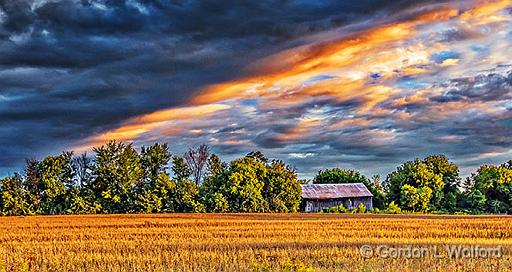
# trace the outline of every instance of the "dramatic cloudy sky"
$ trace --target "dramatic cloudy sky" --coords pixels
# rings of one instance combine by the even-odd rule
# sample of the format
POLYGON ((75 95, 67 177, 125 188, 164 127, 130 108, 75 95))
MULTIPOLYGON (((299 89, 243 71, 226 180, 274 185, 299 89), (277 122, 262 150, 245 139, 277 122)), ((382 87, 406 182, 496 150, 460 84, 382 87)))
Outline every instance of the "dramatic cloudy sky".
POLYGON ((0 0, 0 176, 20 169, 25 158, 57 153, 66 149, 86 151, 111 139, 133 142, 137 146, 160 142, 168 142, 173 153, 180 154, 189 146, 206 143, 226 161, 258 148, 272 158, 282 159, 296 166, 301 177, 310 177, 321 168, 334 167, 356 168, 367 174, 385 174, 404 161, 435 153, 446 154, 461 166, 462 173, 467 174, 483 163, 500 163, 512 158, 512 1, 413 1, 385 0, 306 1, 302 0, 274 1, 58 0, 0 0))

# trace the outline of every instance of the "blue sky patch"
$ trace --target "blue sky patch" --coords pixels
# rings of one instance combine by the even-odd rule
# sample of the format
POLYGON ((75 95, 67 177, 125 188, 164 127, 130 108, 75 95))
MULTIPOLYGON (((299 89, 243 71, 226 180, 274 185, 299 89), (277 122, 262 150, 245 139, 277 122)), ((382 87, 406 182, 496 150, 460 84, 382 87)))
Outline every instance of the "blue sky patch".
POLYGON ((434 61, 439 64, 443 63, 445 60, 450 59, 460 59, 461 55, 459 53, 452 51, 442 51, 442 52, 432 55, 431 58, 434 61))
POLYGON ((247 100, 243 100, 242 103, 245 106, 257 106, 259 103, 257 99, 245 99, 247 100))
POLYGON ((321 75, 314 76, 310 78, 303 83, 303 86, 309 86, 321 81, 331 79, 336 77, 334 76, 325 74, 321 74, 321 75))
POLYGON ((405 90, 408 90, 421 89, 426 87, 430 85, 429 84, 425 82, 420 81, 414 77, 406 76, 398 79, 394 85, 394 87, 405 90))
POLYGON ((379 79, 381 76, 381 74, 379 73, 373 73, 369 76, 373 79, 379 79))

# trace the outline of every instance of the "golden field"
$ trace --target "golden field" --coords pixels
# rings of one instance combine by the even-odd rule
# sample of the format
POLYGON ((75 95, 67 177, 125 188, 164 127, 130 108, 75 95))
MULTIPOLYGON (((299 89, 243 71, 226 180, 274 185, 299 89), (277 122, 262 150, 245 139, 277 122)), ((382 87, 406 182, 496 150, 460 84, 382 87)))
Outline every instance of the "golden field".
POLYGON ((468 216, 341 214, 163 214, 159 215, 112 215, 64 216, 0 217, 0 271, 220 271, 416 271, 422 268, 431 271, 512 271, 512 217, 502 216, 468 216), (449 245, 478 245, 482 247, 502 246, 502 256, 486 258, 450 258, 446 256, 437 257, 430 255, 420 258, 399 257, 395 258, 372 257, 362 258, 359 248, 364 245, 369 245, 373 248, 383 245, 398 247, 431 247, 449 245))

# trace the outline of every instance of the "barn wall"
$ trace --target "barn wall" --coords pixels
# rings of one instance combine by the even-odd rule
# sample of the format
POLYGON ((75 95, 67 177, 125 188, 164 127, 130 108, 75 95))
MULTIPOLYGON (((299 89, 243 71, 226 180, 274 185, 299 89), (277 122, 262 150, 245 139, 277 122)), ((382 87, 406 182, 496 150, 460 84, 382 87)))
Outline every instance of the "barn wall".
POLYGON ((303 208, 305 212, 321 212, 323 209, 338 206, 341 204, 348 209, 352 209, 358 207, 362 202, 366 206, 368 210, 373 209, 372 201, 372 197, 362 197, 358 198, 345 198, 341 199, 319 200, 308 200, 310 199, 304 200, 303 208))
POLYGON ((367 209, 368 210, 372 210, 373 208, 372 198, 370 197, 360 197, 362 198, 355 199, 354 202, 354 208, 358 207, 360 203, 363 203, 367 209))

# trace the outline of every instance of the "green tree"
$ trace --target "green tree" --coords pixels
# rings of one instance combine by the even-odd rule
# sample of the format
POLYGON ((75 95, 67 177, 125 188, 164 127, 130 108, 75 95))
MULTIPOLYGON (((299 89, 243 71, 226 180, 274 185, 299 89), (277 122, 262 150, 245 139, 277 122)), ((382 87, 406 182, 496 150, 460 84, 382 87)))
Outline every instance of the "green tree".
POLYGON ((35 213, 43 213, 43 194, 42 171, 42 163, 35 159, 27 159, 25 162, 25 170, 24 168, 25 175, 23 187, 27 189, 29 196, 29 203, 31 203, 35 213))
POLYGON ((183 158, 179 156, 173 156, 172 161, 172 170, 176 179, 178 182, 186 180, 188 180, 192 173, 192 172, 188 166, 183 158))
POLYGON ((398 169, 387 176, 385 187, 388 192, 388 199, 398 204, 402 209, 418 211, 433 211, 440 210, 455 211, 457 204, 457 200, 459 193, 460 180, 457 166, 449 161, 445 156, 439 155, 429 156, 422 160, 418 159, 407 162, 397 168, 398 169))
POLYGON ((466 200, 469 204, 463 208, 468 208, 474 213, 480 213, 485 212, 487 211, 486 207, 487 199, 485 195, 479 190, 470 190, 466 192, 466 200))
POLYGON ((371 181, 376 190, 383 193, 385 191, 382 184, 380 175, 373 175, 371 179, 371 181))
POLYGON ((143 182, 144 172, 138 153, 133 149, 132 144, 125 144, 121 142, 112 141, 104 145, 94 149, 95 154, 95 164, 93 170, 95 178, 90 187, 104 210, 109 213, 130 213, 136 211, 134 200, 134 189, 143 182))
POLYGON ((268 204, 261 193, 265 185, 265 181, 267 173, 266 165, 262 162, 251 157, 245 157, 231 161, 227 174, 227 178, 225 183, 223 195, 225 195, 230 205, 230 211, 247 212, 263 212, 269 210, 268 204))
POLYGON ((144 172, 144 178, 146 182, 150 184, 157 181, 159 174, 166 173, 171 156, 168 148, 167 144, 159 144, 157 143, 149 147, 142 147, 141 152, 141 161, 144 172))
POLYGON ((224 162, 215 154, 211 154, 207 164, 207 177, 215 176, 216 175, 223 172, 225 170, 226 166, 224 162))
POLYGON ((499 166, 486 165, 482 166, 478 169, 477 173, 472 175, 471 179, 473 185, 466 193, 470 208, 474 211, 480 212, 499 213, 512 213, 512 169, 508 168, 509 164, 507 163, 499 166))
POLYGON ((82 189, 74 188, 70 189, 66 195, 66 201, 67 205, 66 214, 96 214, 102 210, 100 203, 96 201, 93 192, 87 189, 82 189))
POLYGON ((220 213, 229 211, 229 203, 225 196, 220 193, 214 193, 213 199, 211 207, 212 207, 211 210, 213 212, 220 212, 220 213))
POLYGON ((202 198, 202 201, 205 205, 207 211, 212 212, 229 212, 230 206, 227 197, 227 193, 228 191, 226 187, 228 178, 227 167, 225 163, 216 155, 212 153, 208 161, 208 173, 203 183, 200 187, 200 194, 202 198))
POLYGON ((170 205, 165 201, 169 201, 169 190, 174 188, 167 173, 168 164, 171 158, 167 144, 159 144, 157 143, 149 147, 142 147, 140 154, 141 164, 143 171, 143 182, 136 185, 135 198, 136 211, 149 213, 156 212, 161 212, 168 209, 170 205))
POLYGON ((262 194, 264 198, 268 203, 270 211, 283 212, 296 212, 299 208, 301 200, 301 192, 302 192, 300 184, 297 179, 297 176, 295 170, 281 161, 277 160, 272 162, 267 168, 262 194))
POLYGON ((402 212, 399 206, 394 203, 396 202, 392 201, 388 204, 388 205, 386 209, 384 211, 385 213, 394 214, 400 214, 402 212))
POLYGON ((176 187, 175 187, 173 195, 175 204, 174 205, 177 212, 206 212, 204 204, 200 202, 200 198, 199 189, 195 182, 188 180, 184 180, 176 183, 176 187))
POLYGON ((436 191, 431 200, 433 209, 438 210, 445 210, 451 212, 457 211, 457 202, 461 195, 460 186, 461 188, 461 180, 458 167, 455 163, 449 161, 447 157, 443 155, 430 155, 424 159, 424 162, 433 173, 437 175, 441 175, 445 186, 440 191, 436 191))
POLYGON ((426 186, 421 187, 417 188, 412 186, 408 184, 403 184, 401 191, 401 203, 409 210, 415 211, 424 212, 428 211, 431 198, 432 198, 432 189, 426 186))
POLYGON ((46 214, 60 214, 65 212, 67 204, 66 201, 66 196, 67 190, 70 190, 74 188, 73 173, 71 162, 73 152, 65 152, 57 156, 49 156, 44 159, 41 164, 41 171, 43 212, 46 214))
POLYGON ((0 210, 1 214, 6 215, 14 216, 35 214, 29 202, 29 192, 24 188, 22 178, 20 175, 16 174, 11 177, 6 177, 0 180, 0 210))

